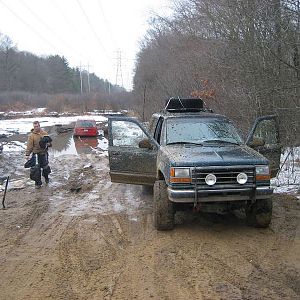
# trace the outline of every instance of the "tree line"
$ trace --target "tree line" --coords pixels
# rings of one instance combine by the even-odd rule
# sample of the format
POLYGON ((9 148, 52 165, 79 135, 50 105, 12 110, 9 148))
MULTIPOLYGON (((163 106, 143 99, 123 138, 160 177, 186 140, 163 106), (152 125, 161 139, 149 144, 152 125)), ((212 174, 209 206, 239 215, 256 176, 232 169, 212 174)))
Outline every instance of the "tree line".
POLYGON ((289 131, 298 130, 299 137, 300 74, 300 0, 172 0, 172 14, 167 17, 157 15, 152 18, 147 35, 143 41, 137 59, 134 81, 134 88, 135 100, 144 112, 149 115, 155 110, 163 108, 166 98, 176 96, 186 97, 194 96, 203 98, 208 106, 217 112, 228 115, 234 119, 245 129, 249 128, 256 116, 276 113, 280 115, 283 126, 289 131))
POLYGON ((51 55, 44 57, 40 57, 28 52, 19 51, 8 36, 0 33, 0 104, 2 110, 16 108, 22 109, 32 106, 46 105, 50 109, 56 108, 57 110, 81 108, 79 110, 101 108, 105 109, 111 106, 117 107, 123 103, 117 100, 120 96, 127 101, 129 96, 125 89, 112 84, 108 81, 98 77, 93 73, 88 73, 78 68, 71 68, 66 58, 58 55, 51 55))

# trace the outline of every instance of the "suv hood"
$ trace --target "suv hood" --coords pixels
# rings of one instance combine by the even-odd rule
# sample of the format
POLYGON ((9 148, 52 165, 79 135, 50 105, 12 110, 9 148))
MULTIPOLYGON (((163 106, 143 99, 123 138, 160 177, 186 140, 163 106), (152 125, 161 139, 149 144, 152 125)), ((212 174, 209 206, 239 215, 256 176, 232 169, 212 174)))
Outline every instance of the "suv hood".
POLYGON ((169 145, 161 148, 162 152, 168 157, 172 165, 177 166, 217 166, 240 165, 251 165, 268 164, 268 160, 263 156, 251 148, 245 145, 212 146, 205 146, 183 145, 169 145))

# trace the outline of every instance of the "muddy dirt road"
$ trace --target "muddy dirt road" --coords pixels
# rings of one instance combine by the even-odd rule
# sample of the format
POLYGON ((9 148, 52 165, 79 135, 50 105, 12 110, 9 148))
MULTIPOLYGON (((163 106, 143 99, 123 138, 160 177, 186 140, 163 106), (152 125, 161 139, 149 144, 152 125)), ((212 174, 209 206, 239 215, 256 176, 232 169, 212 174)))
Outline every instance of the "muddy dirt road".
MULTIPOLYGON (((7 195, 7 209, 0 212, 0 299, 300 299, 300 223, 299 216, 300 206, 296 198, 280 195, 274 196, 274 217, 270 229, 258 229, 247 227, 243 219, 234 215, 224 216, 185 213, 177 214, 175 230, 170 232, 158 232, 154 229, 152 219, 152 196, 143 192, 141 187, 117 184, 111 184, 108 175, 107 157, 98 153, 51 157, 53 172, 49 186, 43 186, 41 190, 35 190, 29 180, 21 190, 11 190, 7 195)), ((21 175, 27 171, 19 169, 15 171, 21 175)))

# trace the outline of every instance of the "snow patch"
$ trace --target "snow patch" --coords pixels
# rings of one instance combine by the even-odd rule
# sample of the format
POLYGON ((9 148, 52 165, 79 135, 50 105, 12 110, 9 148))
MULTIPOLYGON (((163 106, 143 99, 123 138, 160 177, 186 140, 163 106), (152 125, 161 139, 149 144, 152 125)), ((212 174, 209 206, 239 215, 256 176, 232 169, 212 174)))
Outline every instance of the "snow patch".
POLYGON ((3 145, 3 151, 6 152, 20 152, 24 151, 24 150, 26 147, 24 143, 17 141, 10 141, 12 142, 8 142, 3 145))
POLYGON ((106 122, 108 118, 100 115, 81 115, 79 116, 72 116, 50 117, 38 117, 22 118, 14 119, 0 120, 0 134, 12 135, 15 134, 27 134, 31 131, 32 127, 32 123, 36 120, 40 122, 41 126, 42 127, 60 125, 67 125, 71 123, 76 121, 81 118, 88 119, 93 119, 97 122, 106 122))
POLYGON ((274 193, 282 193, 295 194, 299 193, 300 189, 300 146, 295 148, 287 148, 281 156, 280 163, 280 170, 276 177, 276 178, 271 179, 271 184, 274 189, 274 193))

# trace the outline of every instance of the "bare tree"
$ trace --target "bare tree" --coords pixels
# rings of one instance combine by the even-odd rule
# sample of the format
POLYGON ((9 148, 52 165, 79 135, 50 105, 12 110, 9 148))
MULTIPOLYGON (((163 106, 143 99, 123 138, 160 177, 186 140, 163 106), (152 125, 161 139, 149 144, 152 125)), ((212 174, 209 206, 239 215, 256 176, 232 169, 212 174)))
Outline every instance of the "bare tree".
POLYGON ((143 43, 137 60, 134 84, 134 91, 137 99, 142 99, 144 87, 148 87, 145 106, 148 102, 148 114, 156 107, 162 107, 165 98, 172 96, 204 95, 209 106, 236 119, 246 129, 257 115, 273 113, 279 108, 288 107, 299 107, 299 0, 292 1, 266 0, 182 0, 173 2, 174 14, 169 18, 158 16, 153 17, 150 30, 143 43))

